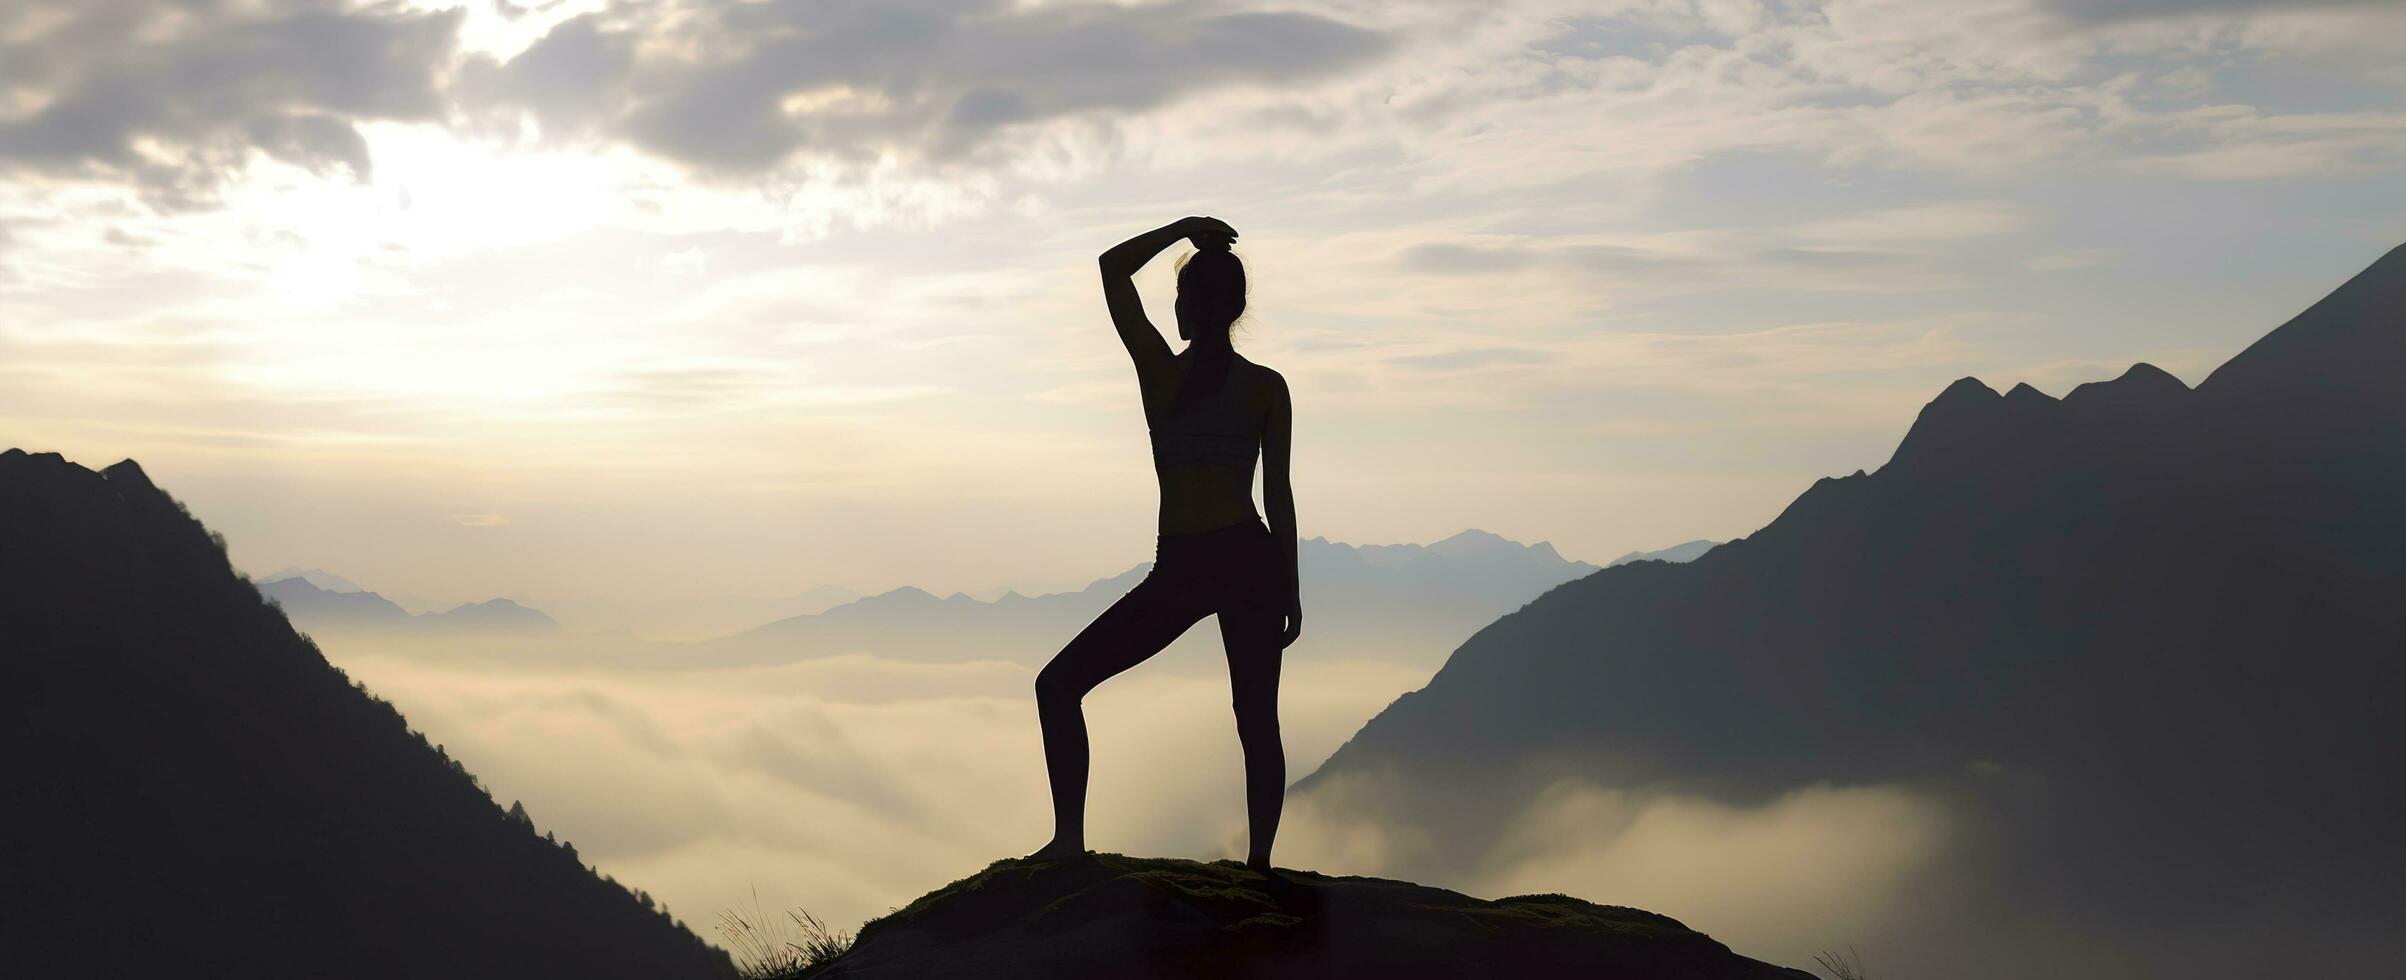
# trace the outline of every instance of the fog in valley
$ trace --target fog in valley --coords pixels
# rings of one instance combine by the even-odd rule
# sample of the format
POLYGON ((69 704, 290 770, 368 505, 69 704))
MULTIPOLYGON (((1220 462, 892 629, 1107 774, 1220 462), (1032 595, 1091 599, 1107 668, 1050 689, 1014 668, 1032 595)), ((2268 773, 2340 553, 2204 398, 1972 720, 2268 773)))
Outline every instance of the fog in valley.
MULTIPOLYGON (((726 909, 804 909, 847 929, 996 860, 1035 849, 1051 830, 1032 690, 1035 668, 1015 662, 911 663, 851 653, 768 666, 690 669, 628 665, 670 661, 678 647, 562 637, 405 637, 333 634, 315 637, 330 659, 385 697, 480 778, 500 803, 523 802, 539 828, 569 841, 601 871, 648 891, 697 926, 726 909), (603 652, 580 662, 584 644, 603 652)), ((1913 889, 1931 878, 1949 841, 1949 821, 1939 803, 1897 787, 1813 787, 1752 808, 1566 783, 1525 810, 1477 871, 1432 883, 1485 897, 1548 892, 1593 895, 1679 917, 1752 954, 1790 962, 1912 922, 1913 889)), ((1234 860, 1245 851, 1240 760, 1215 629, 1206 621, 1169 652, 1103 685, 1086 701, 1094 755, 1088 835, 1096 850, 1234 860)), ((1432 670, 1355 650, 1323 657, 1307 638, 1287 658, 1280 705, 1291 774, 1300 779, 1397 696, 1426 684, 1432 670)), ((1279 864, 1334 873, 1396 875, 1406 866, 1385 827, 1323 816, 1310 798, 1298 798, 1282 826, 1279 864)))

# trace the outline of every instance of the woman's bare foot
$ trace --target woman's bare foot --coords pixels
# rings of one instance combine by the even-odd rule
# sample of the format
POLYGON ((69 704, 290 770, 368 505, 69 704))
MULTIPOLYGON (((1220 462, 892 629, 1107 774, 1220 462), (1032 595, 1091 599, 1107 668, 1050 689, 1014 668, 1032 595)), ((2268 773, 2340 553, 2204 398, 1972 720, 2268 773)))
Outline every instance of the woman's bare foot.
POLYGON ((1265 875, 1271 875, 1274 870, 1267 856, 1253 856, 1248 858, 1246 864, 1247 868, 1265 875))
POLYGON ((1087 853, 1081 843, 1066 843, 1056 838, 1023 860, 1043 862, 1066 860, 1081 858, 1087 853))

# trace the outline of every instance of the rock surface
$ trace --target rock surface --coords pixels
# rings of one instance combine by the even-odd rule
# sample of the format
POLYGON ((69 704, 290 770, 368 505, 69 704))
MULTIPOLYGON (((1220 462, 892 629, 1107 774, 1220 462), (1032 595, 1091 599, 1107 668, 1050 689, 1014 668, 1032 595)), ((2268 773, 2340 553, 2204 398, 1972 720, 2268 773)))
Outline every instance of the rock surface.
POLYGON ((1129 978, 1480 977, 1682 978, 1688 980, 1802 980, 1812 975, 1751 960, 1666 916, 1555 895, 1520 896, 1491 901, 1406 882, 1282 870, 1268 877, 1235 863, 1097 855, 1082 861, 1003 860, 865 926, 850 952, 806 975, 829 980, 959 977, 1129 978))

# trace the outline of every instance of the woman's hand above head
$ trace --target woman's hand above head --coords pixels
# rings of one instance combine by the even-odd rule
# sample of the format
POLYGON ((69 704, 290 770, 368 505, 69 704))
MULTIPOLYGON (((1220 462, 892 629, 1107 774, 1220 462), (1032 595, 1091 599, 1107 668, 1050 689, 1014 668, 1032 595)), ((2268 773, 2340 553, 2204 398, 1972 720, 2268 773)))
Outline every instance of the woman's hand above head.
POLYGON ((1174 223, 1173 227, 1183 236, 1188 238, 1198 250, 1228 251, 1238 234, 1234 228, 1219 219, 1207 216, 1191 216, 1174 223))
POLYGON ((1225 222, 1206 216, 1189 216, 1129 238, 1101 254, 1098 261, 1108 311, 1141 376, 1170 361, 1174 355, 1144 313, 1132 279, 1136 272, 1154 257, 1183 238, 1192 240, 1197 249, 1227 251, 1238 233, 1225 222))

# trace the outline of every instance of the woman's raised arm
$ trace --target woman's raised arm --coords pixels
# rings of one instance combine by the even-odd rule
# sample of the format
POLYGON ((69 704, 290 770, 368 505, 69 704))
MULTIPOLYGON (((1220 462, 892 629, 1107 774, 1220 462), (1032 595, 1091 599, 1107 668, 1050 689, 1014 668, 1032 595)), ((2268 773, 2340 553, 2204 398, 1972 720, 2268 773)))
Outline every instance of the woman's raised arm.
POLYGON ((1130 238, 1100 255, 1099 263, 1107 307, 1114 325, 1141 376, 1169 360, 1172 355, 1165 340, 1147 318, 1132 279, 1133 274, 1157 254, 1182 238, 1191 238, 1198 249, 1212 248, 1227 249, 1237 234, 1233 228, 1215 218, 1197 216, 1186 218, 1130 238))

